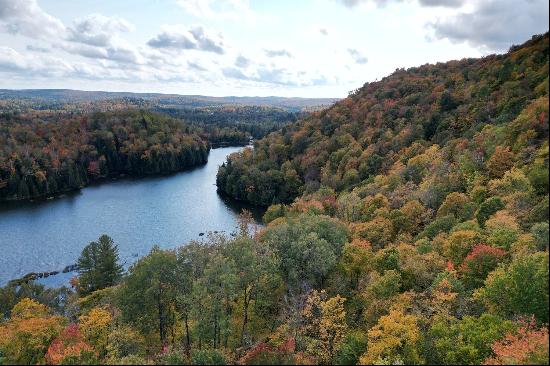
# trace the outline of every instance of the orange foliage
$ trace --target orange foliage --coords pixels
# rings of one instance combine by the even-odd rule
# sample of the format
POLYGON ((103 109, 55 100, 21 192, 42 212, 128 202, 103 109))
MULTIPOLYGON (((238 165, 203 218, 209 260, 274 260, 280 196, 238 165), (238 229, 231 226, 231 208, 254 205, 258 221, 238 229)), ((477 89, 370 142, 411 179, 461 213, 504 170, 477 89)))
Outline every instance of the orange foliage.
POLYGON ((485 360, 484 365, 505 365, 509 364, 524 365, 528 365, 547 364, 549 355, 549 339, 548 328, 544 327, 539 329, 535 329, 535 320, 531 319, 529 323, 524 324, 517 332, 507 334, 504 339, 496 342, 492 345, 494 356, 485 360))
POLYGON ((62 364, 67 362, 69 358, 72 360, 79 360, 83 355, 83 353, 93 354, 93 348, 83 341, 83 337, 79 331, 77 324, 71 324, 61 332, 61 334, 53 341, 49 347, 45 357, 47 364, 62 364))

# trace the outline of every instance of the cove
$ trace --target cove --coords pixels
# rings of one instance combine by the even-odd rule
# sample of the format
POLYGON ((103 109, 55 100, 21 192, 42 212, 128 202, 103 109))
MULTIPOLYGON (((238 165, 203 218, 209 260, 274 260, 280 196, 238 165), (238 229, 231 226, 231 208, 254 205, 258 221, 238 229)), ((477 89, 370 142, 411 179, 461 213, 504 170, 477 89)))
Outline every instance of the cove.
MULTIPOLYGON (((157 244, 162 248, 172 248, 182 245, 191 240, 201 240, 199 234, 214 231, 230 233, 236 230, 238 215, 244 207, 251 210, 256 220, 260 222, 262 212, 222 197, 217 194, 215 183, 217 170, 229 154, 238 151, 243 147, 224 147, 210 150, 208 163, 203 166, 168 176, 149 177, 137 179, 126 178, 89 186, 78 191, 49 201, 3 203, 0 207, 0 287, 15 278, 19 278, 30 272, 61 271, 64 267, 75 263, 83 247, 103 234, 111 236, 119 248, 121 262, 127 266, 148 253, 153 245, 157 244)), ((73 273, 47 277, 38 281, 49 286, 65 285, 73 273)))

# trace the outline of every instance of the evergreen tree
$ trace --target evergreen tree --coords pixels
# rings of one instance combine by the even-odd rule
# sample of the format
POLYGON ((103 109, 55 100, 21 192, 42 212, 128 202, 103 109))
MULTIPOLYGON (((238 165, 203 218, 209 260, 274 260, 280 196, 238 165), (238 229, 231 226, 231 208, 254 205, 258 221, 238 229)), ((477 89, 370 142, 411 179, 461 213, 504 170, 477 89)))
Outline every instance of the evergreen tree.
POLYGON ((79 291, 81 295, 85 295, 97 290, 112 286, 120 280, 122 273, 122 267, 118 262, 118 248, 110 237, 106 235, 102 235, 97 242, 92 242, 84 248, 81 255, 78 260, 79 272, 79 291))

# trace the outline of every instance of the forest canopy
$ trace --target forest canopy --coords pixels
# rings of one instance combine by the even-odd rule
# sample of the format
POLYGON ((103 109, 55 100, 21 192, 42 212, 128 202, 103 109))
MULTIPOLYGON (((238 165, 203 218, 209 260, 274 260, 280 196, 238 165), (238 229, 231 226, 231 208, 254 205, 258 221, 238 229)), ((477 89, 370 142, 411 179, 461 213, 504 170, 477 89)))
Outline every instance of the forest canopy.
POLYGON ((31 113, 14 116, 10 114, 0 115, 0 200, 14 200, 45 197, 80 188, 93 181, 114 175, 125 174, 136 176, 176 172, 183 169, 206 163, 210 145, 199 136, 195 128, 189 126, 178 120, 160 114, 144 111, 137 110, 87 114, 75 117, 47 114, 45 119, 31 113))

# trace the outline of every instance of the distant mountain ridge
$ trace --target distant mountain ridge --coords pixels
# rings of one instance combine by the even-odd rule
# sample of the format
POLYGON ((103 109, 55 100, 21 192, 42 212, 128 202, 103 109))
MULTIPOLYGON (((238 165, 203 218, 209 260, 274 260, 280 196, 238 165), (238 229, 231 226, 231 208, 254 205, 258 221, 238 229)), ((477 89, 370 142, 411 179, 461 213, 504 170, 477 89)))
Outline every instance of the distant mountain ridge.
POLYGON ((138 100, 164 105, 187 107, 198 107, 227 105, 268 106, 277 107, 293 111, 307 109, 314 107, 325 106, 331 105, 341 98, 322 98, 278 97, 274 96, 262 97, 239 97, 235 96, 217 97, 197 95, 188 95, 153 93, 114 92, 98 91, 89 91, 66 89, 0 89, 0 100, 4 100, 15 99, 47 104, 52 103, 58 104, 92 102, 121 99, 138 100))

